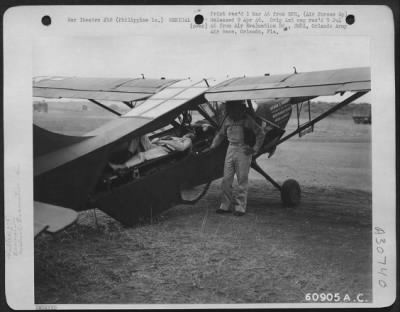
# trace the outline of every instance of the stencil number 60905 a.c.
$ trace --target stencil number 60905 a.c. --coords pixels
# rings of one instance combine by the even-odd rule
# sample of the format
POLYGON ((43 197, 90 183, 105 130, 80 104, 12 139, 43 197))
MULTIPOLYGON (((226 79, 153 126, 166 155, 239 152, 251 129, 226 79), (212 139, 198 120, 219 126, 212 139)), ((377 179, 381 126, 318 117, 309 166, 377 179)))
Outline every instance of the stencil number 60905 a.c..
POLYGON ((342 299, 341 298, 339 293, 308 293, 305 295, 305 299, 306 301, 319 302, 338 302, 342 299))

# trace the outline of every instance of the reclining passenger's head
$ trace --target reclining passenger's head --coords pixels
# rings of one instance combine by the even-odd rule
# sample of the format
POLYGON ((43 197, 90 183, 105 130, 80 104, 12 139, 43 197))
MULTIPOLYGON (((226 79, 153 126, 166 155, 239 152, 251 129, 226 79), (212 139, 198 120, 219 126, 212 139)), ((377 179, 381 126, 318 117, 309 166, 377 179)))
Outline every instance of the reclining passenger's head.
POLYGON ((201 137, 205 135, 214 134, 215 130, 213 126, 207 121, 201 120, 199 120, 193 124, 193 128, 196 135, 196 137, 201 137))

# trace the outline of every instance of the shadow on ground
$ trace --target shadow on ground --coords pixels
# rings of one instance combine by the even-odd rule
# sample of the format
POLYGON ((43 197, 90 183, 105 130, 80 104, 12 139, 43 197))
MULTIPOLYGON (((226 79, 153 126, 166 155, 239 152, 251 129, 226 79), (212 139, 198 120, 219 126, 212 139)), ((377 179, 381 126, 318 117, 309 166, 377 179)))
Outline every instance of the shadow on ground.
POLYGON ((242 217, 214 214, 219 201, 218 183, 214 182, 208 195, 194 206, 176 206, 150 222, 127 228, 97 210, 97 227, 93 211, 82 212, 77 223, 65 231, 53 236, 45 234, 35 240, 35 303, 252 303, 305 302, 305 294, 311 292, 337 292, 355 297, 359 292, 364 294, 363 300, 371 300, 371 193, 356 190, 324 189, 310 187, 303 190, 302 204, 296 209, 282 208, 279 193, 260 180, 253 180, 249 192, 248 214, 242 217))

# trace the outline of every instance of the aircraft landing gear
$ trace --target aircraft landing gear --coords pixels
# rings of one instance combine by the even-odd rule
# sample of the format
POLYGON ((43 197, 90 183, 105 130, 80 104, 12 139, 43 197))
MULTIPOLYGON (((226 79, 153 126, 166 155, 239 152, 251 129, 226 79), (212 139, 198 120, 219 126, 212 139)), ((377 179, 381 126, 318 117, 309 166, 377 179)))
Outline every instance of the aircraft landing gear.
POLYGON ((301 197, 301 191, 299 183, 293 179, 289 179, 285 181, 281 186, 267 174, 258 164, 254 159, 251 164, 252 168, 259 173, 264 177, 276 188, 280 191, 281 195, 281 199, 284 205, 292 207, 296 206, 300 203, 301 197))
POLYGON ((284 182, 281 187, 281 199, 283 203, 287 206, 292 206, 290 207, 296 206, 300 203, 301 197, 301 191, 299 183, 295 180, 293 179, 289 179, 285 181, 284 182))

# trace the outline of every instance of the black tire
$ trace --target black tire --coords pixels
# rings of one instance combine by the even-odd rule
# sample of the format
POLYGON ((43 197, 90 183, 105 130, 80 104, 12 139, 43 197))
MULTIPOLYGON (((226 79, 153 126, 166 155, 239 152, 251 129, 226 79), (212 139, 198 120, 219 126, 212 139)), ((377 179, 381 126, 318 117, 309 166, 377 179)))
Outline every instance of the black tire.
POLYGON ((301 200, 301 191, 299 183, 295 180, 293 179, 289 179, 284 182, 281 187, 281 199, 283 203, 286 206, 293 207, 298 206, 301 200))

